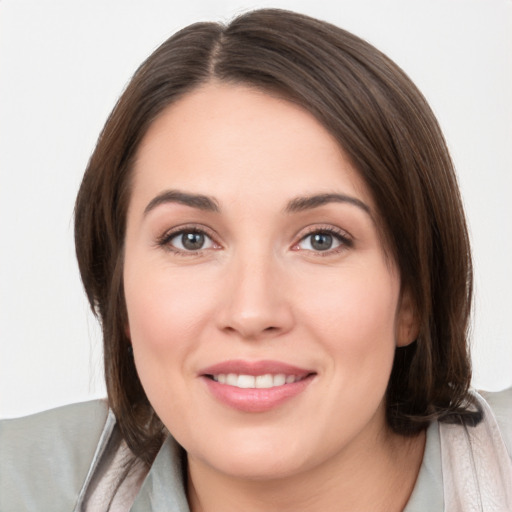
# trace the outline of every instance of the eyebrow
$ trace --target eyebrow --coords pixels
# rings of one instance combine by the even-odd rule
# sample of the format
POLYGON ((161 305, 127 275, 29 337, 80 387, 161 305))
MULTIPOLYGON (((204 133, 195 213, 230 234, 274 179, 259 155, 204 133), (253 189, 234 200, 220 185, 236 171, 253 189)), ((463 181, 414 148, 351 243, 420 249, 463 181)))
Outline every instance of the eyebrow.
POLYGON ((342 194, 334 193, 326 193, 324 194, 320 194, 295 198, 289 201, 285 209, 285 213, 295 213, 316 208, 331 203, 347 203, 358 207, 371 216, 371 209, 366 203, 354 197, 342 194))
POLYGON ((219 213, 220 209, 217 202, 214 198, 205 195, 188 193, 176 190, 168 190, 156 196, 149 202, 144 211, 144 215, 147 215, 150 211, 163 204, 173 203, 177 203, 201 210, 219 213))
MULTIPOLYGON (((176 190, 168 190, 158 195, 149 202, 144 211, 144 215, 147 215, 150 211, 163 204, 173 203, 177 203, 202 210, 218 213, 221 212, 217 200, 207 195, 188 193, 176 190)), ((351 204, 361 209, 371 215, 371 211, 370 207, 360 200, 354 197, 343 194, 333 193, 326 193, 307 196, 302 196, 290 200, 284 210, 285 213, 296 213, 316 208, 334 202, 351 204)))

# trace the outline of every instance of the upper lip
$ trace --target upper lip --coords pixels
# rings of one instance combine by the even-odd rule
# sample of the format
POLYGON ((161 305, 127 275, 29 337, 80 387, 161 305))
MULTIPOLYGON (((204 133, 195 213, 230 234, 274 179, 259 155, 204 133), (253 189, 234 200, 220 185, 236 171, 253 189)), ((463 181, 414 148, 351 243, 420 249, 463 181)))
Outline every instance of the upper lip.
POLYGON ((303 377, 316 372, 278 361, 270 360, 249 361, 239 360, 228 360, 207 367, 199 371, 200 375, 210 375, 229 374, 248 375, 255 376, 269 374, 275 374, 293 375, 299 377, 303 377))

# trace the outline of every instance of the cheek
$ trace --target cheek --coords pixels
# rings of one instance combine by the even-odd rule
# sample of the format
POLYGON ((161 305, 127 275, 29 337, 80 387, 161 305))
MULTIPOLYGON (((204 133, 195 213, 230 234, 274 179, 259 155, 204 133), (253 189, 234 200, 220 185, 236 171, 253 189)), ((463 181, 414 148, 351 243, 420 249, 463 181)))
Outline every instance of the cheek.
POLYGON ((335 385, 336 399, 341 404, 340 411, 351 410, 354 414, 354 422, 358 418, 365 418, 378 408, 388 384, 395 352, 395 324, 396 310, 399 294, 399 280, 385 267, 381 266, 351 267, 324 282, 316 280, 316 292, 302 296, 304 306, 301 312, 302 319, 307 319, 307 326, 309 333, 317 338, 325 350, 329 361, 326 369, 335 385))
POLYGON ((365 347, 386 342, 394 346, 396 309, 399 295, 399 281, 387 270, 376 271, 369 267, 356 268, 352 266, 324 281, 316 279, 313 293, 302 293, 298 289, 303 305, 301 315, 310 319, 310 325, 320 333, 324 333, 338 346, 347 348, 351 346, 358 351, 365 347))
POLYGON ((125 267, 125 281, 124 285, 129 327, 135 362, 138 374, 146 394, 156 410, 169 412, 171 416, 176 413, 181 414, 186 410, 183 400, 188 394, 179 376, 187 374, 186 357, 197 346, 199 323, 198 308, 199 294, 190 286, 171 276, 169 272, 164 272, 155 265, 141 265, 137 268, 127 261, 125 267))
POLYGON ((125 273, 125 293, 131 337, 135 349, 144 347, 158 352, 179 349, 180 342, 191 337, 198 327, 201 317, 200 311, 206 307, 205 293, 187 279, 182 279, 172 272, 157 270, 156 266, 147 265, 144 272, 135 270, 128 264, 125 273))
POLYGON ((211 272, 196 270, 192 280, 189 272, 180 272, 160 262, 147 261, 142 264, 140 259, 127 259, 125 265, 124 284, 129 326, 137 371, 142 384, 150 401, 163 419, 168 413, 172 418, 177 413, 180 417, 186 415, 183 409, 190 410, 187 397, 190 394, 185 382, 195 377, 192 366, 193 356, 200 348, 211 332, 212 307, 216 304, 215 295, 218 288, 218 279, 214 279, 211 272))

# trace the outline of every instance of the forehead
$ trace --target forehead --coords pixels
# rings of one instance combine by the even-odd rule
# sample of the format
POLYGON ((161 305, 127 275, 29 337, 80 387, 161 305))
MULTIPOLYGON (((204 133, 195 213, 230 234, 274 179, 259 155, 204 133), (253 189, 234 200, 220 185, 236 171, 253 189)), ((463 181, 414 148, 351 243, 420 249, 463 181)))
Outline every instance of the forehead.
POLYGON ((210 83, 192 91, 165 109, 149 128, 139 148, 134 168, 134 192, 141 192, 146 195, 167 187, 189 189, 196 192, 228 198, 236 193, 249 192, 263 196, 270 200, 278 192, 299 195, 312 193, 349 192, 370 203, 371 199, 367 189, 359 174, 333 136, 305 109, 287 100, 248 86, 219 83, 210 83))

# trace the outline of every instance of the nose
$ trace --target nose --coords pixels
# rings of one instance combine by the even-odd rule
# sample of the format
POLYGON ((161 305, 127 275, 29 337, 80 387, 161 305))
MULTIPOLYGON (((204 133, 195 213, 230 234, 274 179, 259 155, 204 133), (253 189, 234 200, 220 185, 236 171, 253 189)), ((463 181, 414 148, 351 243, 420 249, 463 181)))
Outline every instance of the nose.
POLYGON ((241 338, 248 340, 266 339, 279 336, 289 331, 293 326, 294 320, 291 302, 288 298, 291 292, 286 285, 285 269, 277 262, 262 253, 259 257, 253 253, 250 257, 240 257, 235 259, 229 264, 228 275, 224 284, 222 298, 219 305, 218 322, 219 328, 225 332, 238 334, 241 338))

